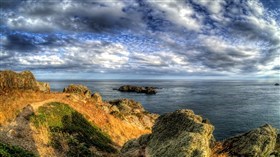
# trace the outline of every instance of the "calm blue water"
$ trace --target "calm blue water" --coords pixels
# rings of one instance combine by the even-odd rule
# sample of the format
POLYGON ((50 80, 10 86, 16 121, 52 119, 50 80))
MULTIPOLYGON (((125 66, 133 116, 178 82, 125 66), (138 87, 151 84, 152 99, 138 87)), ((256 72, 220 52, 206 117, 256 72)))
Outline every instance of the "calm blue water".
POLYGON ((50 83, 53 91, 62 91, 63 88, 72 83, 86 85, 94 92, 100 92, 103 97, 103 99, 108 100, 120 98, 131 98, 142 103, 146 110, 155 113, 161 114, 179 109, 183 109, 185 108, 194 110, 194 112, 208 119, 214 124, 215 128, 214 134, 216 139, 220 140, 249 130, 260 126, 266 123, 272 124, 275 127, 280 129, 280 86, 274 86, 275 82, 257 81, 203 81, 161 80, 160 81, 148 80, 141 81, 137 80, 99 81, 48 81, 44 80, 50 83), (134 93, 122 93, 113 89, 125 84, 145 86, 155 86, 161 88, 156 95, 149 95, 134 93))

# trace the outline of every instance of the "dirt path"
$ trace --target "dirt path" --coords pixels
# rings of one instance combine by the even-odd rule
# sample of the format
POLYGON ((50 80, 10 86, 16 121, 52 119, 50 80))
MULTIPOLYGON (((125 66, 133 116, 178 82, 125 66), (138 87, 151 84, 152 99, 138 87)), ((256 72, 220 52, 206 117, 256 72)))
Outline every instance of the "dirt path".
POLYGON ((51 98, 53 99, 50 99, 38 102, 33 103, 29 104, 33 107, 34 112, 35 111, 41 106, 48 103, 53 102, 62 102, 62 99, 57 99, 51 98))

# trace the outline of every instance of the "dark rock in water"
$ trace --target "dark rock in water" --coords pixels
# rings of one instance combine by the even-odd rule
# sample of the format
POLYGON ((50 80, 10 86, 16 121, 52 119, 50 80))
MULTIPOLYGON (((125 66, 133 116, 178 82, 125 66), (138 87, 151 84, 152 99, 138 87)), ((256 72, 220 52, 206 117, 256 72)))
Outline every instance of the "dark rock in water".
POLYGON ((263 126, 255 129, 248 132, 235 137, 230 138, 224 141, 223 144, 223 148, 222 152, 226 152, 232 156, 243 156, 258 157, 262 156, 263 157, 269 156, 274 150, 276 142, 277 134, 277 130, 271 126, 267 124, 263 126))
POLYGON ((33 74, 29 71, 25 71, 18 73, 17 73, 13 71, 7 70, 5 71, 0 71, 0 91, 20 90, 29 90, 46 92, 50 92, 50 86, 48 83, 38 82, 36 80, 33 74))
POLYGON ((123 85, 125 86, 121 86, 118 90, 118 91, 125 92, 134 92, 139 93, 152 94, 156 94, 157 92, 155 87, 145 87, 137 86, 127 85, 123 85))
POLYGON ((84 95, 88 98, 91 98, 91 94, 92 95, 90 90, 88 89, 89 88, 83 85, 79 85, 71 84, 69 86, 64 88, 63 91, 65 93, 75 93, 79 94, 84 95))
POLYGON ((279 86, 279 83, 276 83, 273 85, 278 86, 279 86))

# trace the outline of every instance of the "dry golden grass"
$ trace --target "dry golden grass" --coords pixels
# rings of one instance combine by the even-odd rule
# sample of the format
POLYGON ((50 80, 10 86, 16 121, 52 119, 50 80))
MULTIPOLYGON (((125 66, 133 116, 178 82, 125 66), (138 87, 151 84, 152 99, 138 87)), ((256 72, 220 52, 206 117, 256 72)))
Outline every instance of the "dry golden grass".
POLYGON ((59 102, 67 104, 82 114, 90 121, 96 125, 111 136, 113 142, 120 146, 130 139, 136 138, 143 134, 150 133, 150 130, 145 130, 138 128, 120 120, 98 108, 96 103, 94 101, 85 98, 81 96, 75 95, 73 97, 68 94, 64 93, 47 93, 28 91, 13 91, 13 92, 1 94, 0 97, 0 124, 4 125, 13 120, 23 107, 30 103, 33 107, 35 109, 44 104, 50 102, 59 102))
POLYGON ((214 147, 212 148, 212 152, 211 157, 229 157, 228 153, 224 152, 226 153, 220 153, 220 152, 223 148, 222 143, 220 142, 216 142, 214 147))

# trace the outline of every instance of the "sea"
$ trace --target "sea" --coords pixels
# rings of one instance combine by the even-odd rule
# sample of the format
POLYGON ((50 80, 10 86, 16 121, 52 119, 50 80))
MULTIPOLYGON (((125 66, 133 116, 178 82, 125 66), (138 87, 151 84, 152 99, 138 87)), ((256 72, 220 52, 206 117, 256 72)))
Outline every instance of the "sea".
POLYGON ((240 134, 268 123, 277 128, 280 129, 280 86, 274 86, 275 82, 263 80, 259 81, 255 80, 236 81, 238 80, 83 80, 42 80, 50 83, 52 91, 61 91, 70 84, 82 84, 88 87, 93 92, 100 92, 104 100, 110 100, 124 98, 128 98, 133 99, 141 103, 147 111, 154 113, 162 114, 180 109, 191 109, 197 114, 206 118, 215 126, 214 135, 217 140, 222 140, 226 138, 240 134), (113 90, 114 88, 118 88, 123 85, 127 85, 148 86, 159 87, 157 95, 148 95, 140 93, 126 93, 113 90))

